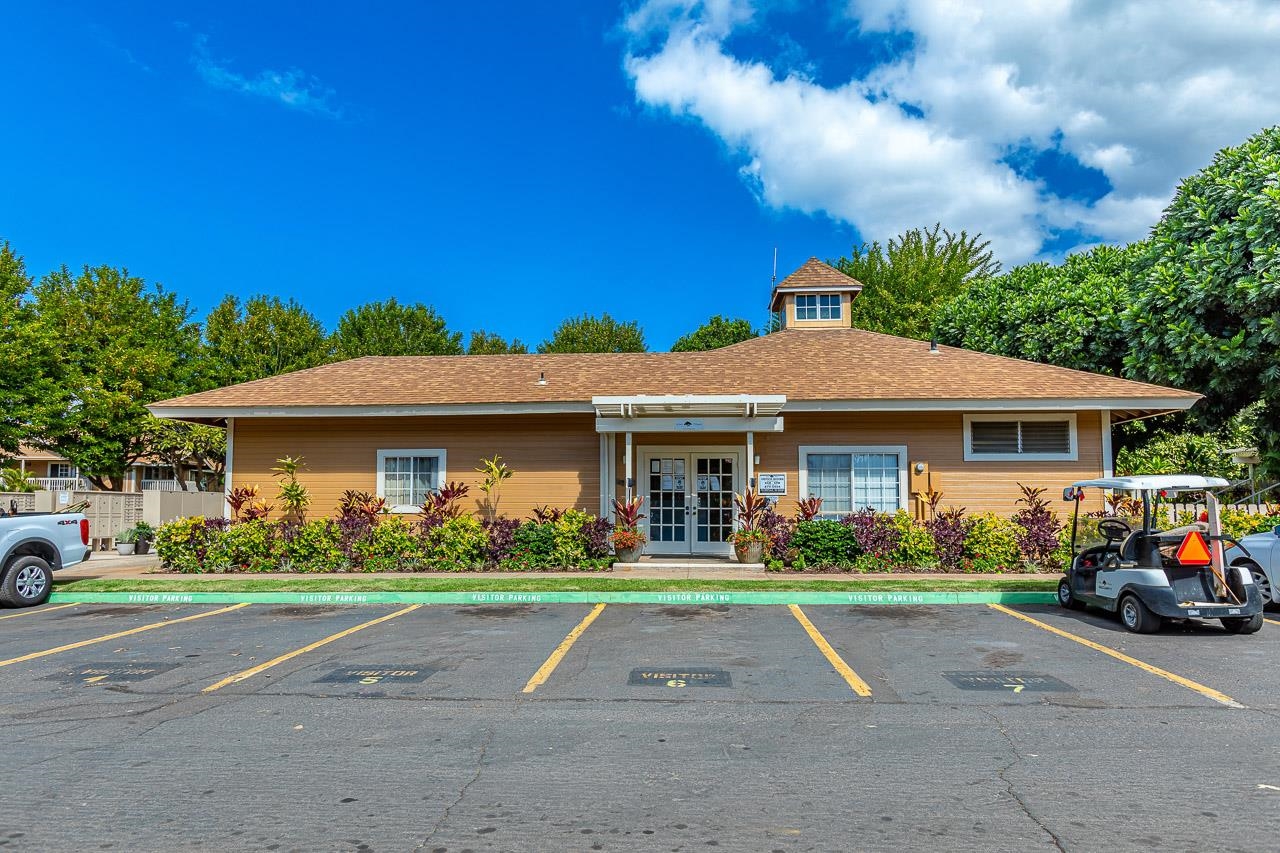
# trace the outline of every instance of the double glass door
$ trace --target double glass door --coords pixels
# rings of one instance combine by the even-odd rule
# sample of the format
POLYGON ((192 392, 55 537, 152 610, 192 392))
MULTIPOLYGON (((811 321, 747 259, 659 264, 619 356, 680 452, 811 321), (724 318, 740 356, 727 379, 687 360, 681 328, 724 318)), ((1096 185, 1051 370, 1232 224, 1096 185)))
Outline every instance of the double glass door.
POLYGON ((648 554, 726 554, 731 552, 729 537, 734 529, 733 495, 738 488, 740 454, 736 452, 685 452, 653 449, 642 453, 641 468, 643 478, 639 484, 639 493, 645 497, 649 539, 648 554))

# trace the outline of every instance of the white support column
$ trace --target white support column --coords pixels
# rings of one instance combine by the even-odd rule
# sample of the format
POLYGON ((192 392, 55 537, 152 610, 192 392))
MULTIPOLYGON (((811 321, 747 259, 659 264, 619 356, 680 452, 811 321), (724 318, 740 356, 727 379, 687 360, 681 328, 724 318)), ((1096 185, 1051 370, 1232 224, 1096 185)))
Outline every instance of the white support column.
POLYGON ((1110 409, 1102 409, 1101 414, 1102 460, 1102 477, 1113 477, 1112 438, 1112 431, 1110 409))
POLYGON ((633 499, 633 433, 628 430, 625 434, 625 496, 628 503, 633 499))
MULTIPOLYGON (((234 418, 228 417, 226 421, 226 443, 223 492, 225 496, 233 487, 232 473, 233 468, 234 422, 234 418)), ((224 500, 224 513, 226 518, 230 519, 232 514, 230 502, 224 500)))
POLYGON ((755 480, 754 453, 754 431, 746 431, 746 466, 747 480, 746 484, 747 488, 755 489, 754 478, 755 480))
POLYGON ((600 433, 599 437, 600 447, 600 454, 599 463, 600 467, 599 482, 600 493, 599 498, 599 518, 607 518, 610 509, 609 494, 612 484, 609 474, 609 442, 607 433, 600 433))
POLYGON ((612 510, 612 500, 616 498, 617 488, 616 433, 607 433, 607 474, 608 486, 607 495, 608 499, 606 504, 610 520, 614 520, 612 510))

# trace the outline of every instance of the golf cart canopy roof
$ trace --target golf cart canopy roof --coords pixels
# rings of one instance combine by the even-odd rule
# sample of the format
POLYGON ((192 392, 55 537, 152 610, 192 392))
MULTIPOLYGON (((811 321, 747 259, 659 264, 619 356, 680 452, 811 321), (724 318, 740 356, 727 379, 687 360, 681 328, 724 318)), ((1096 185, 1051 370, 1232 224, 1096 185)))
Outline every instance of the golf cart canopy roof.
POLYGON ((1192 475, 1154 475, 1152 476, 1118 477, 1101 478, 1077 482, 1072 485, 1077 488, 1098 488, 1135 491, 1197 491, 1229 486, 1229 482, 1223 478, 1192 475))

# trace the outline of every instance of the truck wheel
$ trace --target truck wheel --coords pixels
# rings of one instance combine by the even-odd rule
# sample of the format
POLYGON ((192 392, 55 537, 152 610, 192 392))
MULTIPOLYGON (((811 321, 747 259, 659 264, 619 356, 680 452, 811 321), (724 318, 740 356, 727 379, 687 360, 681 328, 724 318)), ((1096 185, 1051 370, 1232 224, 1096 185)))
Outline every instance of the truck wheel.
POLYGON ((45 602, 49 597, 52 587, 52 572, 48 563, 40 557, 28 555, 12 558, 5 570, 3 580, 0 584, 0 601, 16 607, 36 606, 45 602))
POLYGON ((1078 600, 1071 589, 1069 578, 1064 578, 1059 581, 1057 596, 1059 604, 1065 608, 1073 610, 1084 610, 1084 604, 1078 600))
POLYGON ((1136 633, 1154 633, 1159 630, 1163 621, 1161 617, 1153 613, 1136 595, 1129 593, 1124 596, 1119 603, 1119 612, 1122 623, 1127 630, 1136 633))
POLYGON ((1221 619, 1222 626, 1229 634, 1250 634, 1258 632, 1262 627, 1264 621, 1261 612, 1250 617, 1234 618, 1225 618, 1221 619))

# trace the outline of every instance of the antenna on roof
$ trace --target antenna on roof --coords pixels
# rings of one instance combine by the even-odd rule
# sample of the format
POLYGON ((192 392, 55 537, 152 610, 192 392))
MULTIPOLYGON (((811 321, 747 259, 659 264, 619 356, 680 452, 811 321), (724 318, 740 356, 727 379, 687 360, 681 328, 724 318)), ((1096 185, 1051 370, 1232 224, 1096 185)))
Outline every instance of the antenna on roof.
POLYGON ((777 247, 775 247, 773 253, 773 264, 771 286, 776 285, 777 277, 776 278, 777 268, 777 247))

